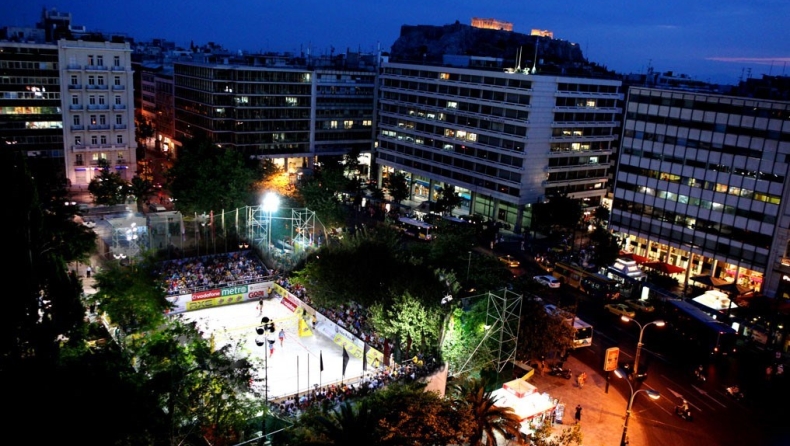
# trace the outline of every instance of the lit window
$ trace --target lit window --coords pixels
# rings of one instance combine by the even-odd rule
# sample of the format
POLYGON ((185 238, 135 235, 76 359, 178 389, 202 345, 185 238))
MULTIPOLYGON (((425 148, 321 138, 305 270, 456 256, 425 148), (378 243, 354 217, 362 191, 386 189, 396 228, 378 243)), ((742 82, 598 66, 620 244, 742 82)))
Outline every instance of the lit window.
POLYGON ((450 108, 457 109, 458 105, 457 102, 453 101, 448 101, 447 104, 447 108, 450 108))
POLYGON ((346 120, 348 121, 344 121, 343 127, 345 128, 343 129, 352 129, 353 127, 353 121, 346 120))
POLYGON ((439 73, 439 79, 444 80, 449 80, 450 78, 450 74, 448 73, 439 73))
POLYGON ((371 127, 372 125, 372 121, 370 120, 363 120, 362 125, 365 127, 371 127))
POLYGON ((338 127, 338 121, 333 121, 335 120, 331 121, 330 122, 330 128, 333 129, 337 129, 338 127))
POLYGON ((291 106, 298 106, 298 98, 294 97, 286 97, 285 99, 286 105, 291 106))
POLYGON ((455 131, 451 129, 445 129, 444 136, 449 137, 454 137, 455 133, 455 131))
POLYGON ((596 100, 592 99, 587 99, 586 102, 586 106, 589 107, 596 107, 596 100))

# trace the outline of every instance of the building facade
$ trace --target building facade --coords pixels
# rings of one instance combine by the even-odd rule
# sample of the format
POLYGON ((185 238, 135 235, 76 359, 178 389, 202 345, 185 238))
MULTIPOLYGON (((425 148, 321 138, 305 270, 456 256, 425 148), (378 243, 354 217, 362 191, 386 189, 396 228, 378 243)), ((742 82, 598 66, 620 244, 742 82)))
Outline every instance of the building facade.
POLYGON ((469 214, 477 213, 515 226, 516 230, 529 226, 530 205, 560 195, 581 199, 590 207, 599 205, 606 193, 619 129, 621 111, 617 104, 622 100, 620 80, 533 75, 518 71, 491 70, 385 62, 380 69, 376 163, 380 166, 379 176, 395 171, 404 172, 410 180, 411 200, 435 200, 439 187, 453 187, 465 201, 469 214))
POLYGON ((632 87, 628 93, 621 149, 615 183, 610 228, 618 234, 625 249, 653 260, 669 263, 685 269, 684 282, 711 276, 773 297, 783 277, 790 275, 788 244, 790 238, 790 208, 788 204, 788 165, 790 161, 790 103, 685 91, 632 87))
POLYGON ((257 58, 251 56, 240 60, 226 60, 220 64, 174 62, 175 139, 182 142, 192 137, 203 136, 224 147, 231 147, 252 158, 273 160, 290 173, 313 166, 317 156, 344 155, 356 150, 368 158, 373 148, 373 122, 376 74, 374 65, 346 59, 340 68, 318 60, 261 56, 257 58))
POLYGON ((59 175, 63 175, 63 122, 58 47, 53 44, 26 43, 3 41, 0 46, 0 139, 4 150, 17 150, 27 154, 31 163, 48 165, 42 167, 59 175))
POLYGON ((60 101, 63 112, 63 131, 66 174, 72 186, 86 187, 94 177, 99 175, 100 160, 106 160, 112 169, 128 182, 137 173, 136 148, 133 105, 134 99, 130 45, 126 43, 59 40, 57 45, 61 70, 61 84, 65 89, 60 101))

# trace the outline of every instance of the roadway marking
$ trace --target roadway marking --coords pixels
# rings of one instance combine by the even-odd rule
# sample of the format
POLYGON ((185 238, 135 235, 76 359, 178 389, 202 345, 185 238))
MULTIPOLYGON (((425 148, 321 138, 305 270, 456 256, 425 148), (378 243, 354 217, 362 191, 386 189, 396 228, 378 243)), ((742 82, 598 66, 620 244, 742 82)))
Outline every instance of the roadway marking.
POLYGON ((727 406, 715 398, 706 391, 693 385, 692 384, 692 388, 693 388, 699 393, 708 397, 712 400, 720 405, 724 408, 728 407, 727 406))

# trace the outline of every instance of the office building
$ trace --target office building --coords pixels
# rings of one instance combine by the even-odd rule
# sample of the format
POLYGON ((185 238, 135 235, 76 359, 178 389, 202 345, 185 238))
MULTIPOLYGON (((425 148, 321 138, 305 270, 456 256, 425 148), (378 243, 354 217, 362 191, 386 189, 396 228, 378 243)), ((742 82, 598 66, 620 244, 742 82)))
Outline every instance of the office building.
POLYGON ((647 258, 684 268, 683 284, 719 280, 739 286, 736 293, 756 291, 773 297, 783 279, 790 274, 788 199, 788 163, 790 159, 790 103, 690 91, 632 87, 628 94, 621 147, 615 183, 610 228, 621 238, 624 249, 647 258))
POLYGON ((435 201, 439 187, 453 187, 464 200, 464 212, 482 215, 514 226, 517 231, 529 225, 530 205, 560 195, 581 199, 589 207, 598 206, 606 193, 620 122, 621 81, 610 78, 531 74, 531 70, 503 69, 501 60, 480 61, 481 56, 461 56, 445 55, 443 64, 427 64, 384 62, 380 70, 376 164, 380 165, 379 177, 395 172, 405 173, 410 183, 410 199, 435 201))

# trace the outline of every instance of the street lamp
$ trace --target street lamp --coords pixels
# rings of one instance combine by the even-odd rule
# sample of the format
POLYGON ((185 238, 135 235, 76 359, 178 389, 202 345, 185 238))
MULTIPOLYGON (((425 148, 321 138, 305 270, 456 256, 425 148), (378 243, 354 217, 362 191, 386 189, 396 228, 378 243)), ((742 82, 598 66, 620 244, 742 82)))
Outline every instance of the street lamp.
POLYGON ((470 251, 468 251, 468 261, 466 275, 466 279, 467 283, 469 279, 469 275, 471 264, 471 260, 472 252, 470 251))
MULTIPOLYGON (((633 403, 636 395, 641 392, 645 392, 651 399, 656 400, 660 398, 660 394, 657 390, 647 389, 634 390, 633 386, 627 378, 626 380, 631 392, 629 401, 627 407, 623 430, 621 439, 620 446, 627 446, 627 429, 633 403)), ((615 374, 618 378, 622 378, 626 375, 623 370, 619 368, 615 370, 615 374)))
MULTIPOLYGON (((255 329, 257 335, 255 339, 256 346, 265 346, 269 349, 273 348, 274 341, 276 340, 268 338, 268 333, 273 333, 275 330, 275 324, 269 317, 263 316, 261 320, 261 324, 255 329)), ((263 445, 267 444, 266 431, 266 419, 268 412, 268 389, 269 385, 268 378, 268 352, 264 351, 264 410, 262 418, 262 431, 263 445)))
POLYGON ((263 211, 266 212, 268 219, 267 242, 267 250, 271 250, 272 215, 273 213, 277 211, 280 204, 280 200, 278 196, 272 192, 267 192, 263 199, 263 211))
POLYGON ((626 316, 621 316, 621 320, 625 322, 633 322, 637 324, 640 328, 640 333, 637 345, 635 356, 635 361, 633 369, 633 379, 636 379, 638 371, 640 355, 643 344, 642 340, 643 338, 644 331, 647 327, 651 325, 655 325, 658 327, 662 327, 666 325, 664 320, 656 320, 648 323, 644 325, 644 326, 634 319, 630 318, 626 316))

